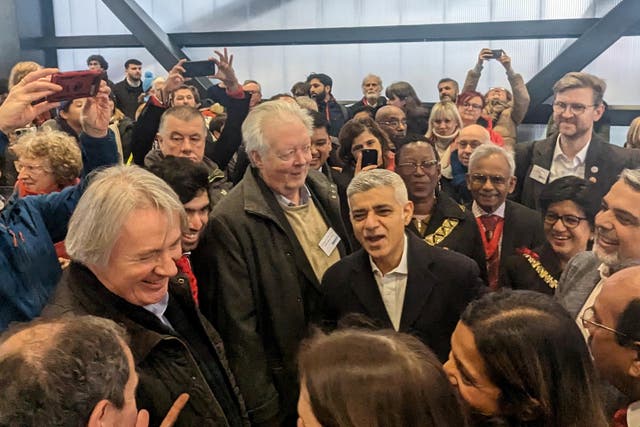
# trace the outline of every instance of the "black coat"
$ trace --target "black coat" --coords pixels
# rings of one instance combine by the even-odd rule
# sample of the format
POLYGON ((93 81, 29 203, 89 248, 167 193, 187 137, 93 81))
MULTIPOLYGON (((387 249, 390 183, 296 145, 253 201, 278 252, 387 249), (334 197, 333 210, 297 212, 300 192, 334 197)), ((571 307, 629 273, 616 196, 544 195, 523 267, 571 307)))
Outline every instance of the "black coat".
MULTIPOLYGON (((537 272, 529 261, 524 255, 518 254, 509 257, 505 260, 504 267, 501 272, 500 286, 520 290, 529 290, 536 291, 550 295, 554 295, 555 287, 544 280, 539 272, 537 272)), ((552 283, 554 279, 556 288, 562 271, 558 257, 549 244, 545 244, 532 250, 539 255, 539 262, 544 269, 550 276, 548 281, 552 283)))
MULTIPOLYGON (((246 402, 252 422, 259 423, 278 417, 295 416, 298 393, 296 358, 299 343, 306 336, 309 323, 320 299, 320 284, 297 238, 272 190, 267 187, 256 169, 248 168, 243 179, 215 208, 202 241, 193 257, 195 272, 199 279, 199 296, 201 310, 215 325, 222 334, 230 363, 246 402)), ((349 246, 340 218, 336 188, 316 171, 309 171, 306 183, 316 206, 327 223, 335 230, 342 240, 338 246, 341 256, 347 255, 349 246)))
POLYGON ((423 239, 427 236, 426 243, 461 253, 476 261, 480 269, 482 278, 486 279, 486 259, 481 237, 474 217, 470 210, 462 205, 457 204, 453 199, 444 192, 439 193, 428 224, 422 235, 418 231, 413 220, 406 228, 423 239), (444 226, 445 220, 453 221, 456 226, 447 234, 444 226), (445 236, 441 241, 437 236, 445 236))
MULTIPOLYGON (((446 361, 450 350, 450 338, 462 312, 470 301, 480 296, 486 289, 481 279, 478 267, 474 261, 464 255, 428 245, 411 233, 407 233, 408 243, 407 265, 408 273, 406 292, 399 330, 416 336, 432 349, 441 361, 446 361)), ((332 266, 325 274, 322 281, 323 298, 320 310, 319 317, 326 324, 333 326, 344 316, 351 313, 362 314, 372 319, 382 328, 393 328, 392 324, 387 312, 372 271, 369 256, 365 249, 360 249, 332 266)))
POLYGON ((533 210, 512 201, 508 200, 506 202, 503 233, 500 255, 500 271, 502 271, 509 256, 517 254, 516 250, 524 247, 532 249, 545 243, 546 239, 544 234, 542 217, 539 212, 533 210))
POLYGON ((128 117, 132 120, 135 120, 135 114, 139 105, 138 98, 143 92, 142 83, 136 87, 130 86, 125 77, 125 79, 113 85, 112 92, 115 97, 115 106, 123 112, 128 117))
MULTIPOLYGON (((159 425, 176 398, 183 392, 189 393, 190 398, 174 426, 228 426, 226 417, 196 361, 193 350, 183 337, 163 325, 157 317, 143 308, 129 303, 105 288, 90 270, 74 261, 65 271, 53 297, 43 311, 43 317, 56 317, 66 313, 81 315, 89 314, 114 320, 126 329, 130 337, 130 345, 139 375, 139 385, 137 391, 138 406, 149 411, 152 425, 159 425)), ((204 338, 218 359, 204 362, 218 364, 226 375, 228 390, 235 398, 243 419, 243 425, 249 425, 244 404, 227 363, 222 342, 217 332, 201 314, 195 306, 187 282, 170 283, 168 313, 174 303, 179 305, 188 315, 192 328, 204 338)))

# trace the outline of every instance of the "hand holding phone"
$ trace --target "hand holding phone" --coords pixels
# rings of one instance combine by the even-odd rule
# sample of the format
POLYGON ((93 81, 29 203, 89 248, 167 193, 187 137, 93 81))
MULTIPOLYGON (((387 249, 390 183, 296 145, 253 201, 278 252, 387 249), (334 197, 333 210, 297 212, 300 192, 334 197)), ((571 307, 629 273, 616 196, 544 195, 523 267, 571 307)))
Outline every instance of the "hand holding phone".
POLYGON ((488 58, 493 59, 498 59, 504 55, 504 51, 501 49, 494 49, 496 50, 491 50, 492 55, 488 58))
POLYGON ((378 163, 378 151, 374 149, 365 149, 361 150, 361 168, 372 165, 377 165, 378 163))
POLYGON ((182 66, 185 70, 183 74, 184 77, 194 77, 213 76, 215 73, 215 62, 208 60, 202 61, 188 61, 183 63, 182 66))
POLYGON ((53 94, 46 97, 47 102, 54 102, 74 100, 79 98, 94 97, 98 92, 102 78, 102 72, 95 70, 85 70, 81 71, 76 71, 57 73, 51 75, 51 82, 62 86, 62 91, 53 94))

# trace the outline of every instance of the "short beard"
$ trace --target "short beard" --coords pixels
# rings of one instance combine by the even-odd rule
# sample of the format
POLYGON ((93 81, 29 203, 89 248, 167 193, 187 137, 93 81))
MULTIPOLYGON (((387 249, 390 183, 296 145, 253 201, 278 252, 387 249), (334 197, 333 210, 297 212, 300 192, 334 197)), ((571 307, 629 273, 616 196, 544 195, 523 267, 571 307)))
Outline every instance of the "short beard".
POLYGON ((592 250, 600 262, 608 266, 608 267, 612 267, 620 263, 620 259, 619 254, 617 251, 611 254, 604 252, 599 246, 596 237, 592 250))

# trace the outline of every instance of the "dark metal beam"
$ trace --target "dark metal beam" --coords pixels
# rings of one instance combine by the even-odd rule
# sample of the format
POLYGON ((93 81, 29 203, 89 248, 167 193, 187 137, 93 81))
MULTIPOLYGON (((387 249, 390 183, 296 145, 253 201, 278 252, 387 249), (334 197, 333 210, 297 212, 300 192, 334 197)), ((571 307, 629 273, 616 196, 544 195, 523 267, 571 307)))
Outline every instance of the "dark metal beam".
MULTIPOLYGON (((322 28, 283 30, 170 33, 167 38, 176 46, 187 47, 293 45, 418 42, 529 39, 578 38, 599 21, 596 17, 587 19, 574 19, 446 24, 365 27, 351 28, 322 28)), ((142 44, 135 35, 106 35, 102 36, 76 36, 45 38, 28 38, 21 40, 22 48, 53 48, 64 49, 114 47, 142 47, 142 44)), ((640 24, 628 27, 623 35, 628 36, 640 35, 640 24)))
MULTIPOLYGON (((55 30, 54 9, 53 0, 40 0, 40 17, 42 32, 42 36, 46 38, 52 38, 56 37, 55 30)), ((58 67, 57 49, 53 47, 40 47, 44 53, 45 65, 49 67, 58 67)))
MULTIPOLYGON (((171 41, 167 33, 163 31, 157 23, 139 6, 135 0, 103 0, 103 2, 112 12, 142 44, 165 69, 169 70, 182 58, 189 58, 178 45, 171 41)), ((211 82, 207 79, 199 79, 193 79, 192 83, 202 91, 211 86, 211 82)))
POLYGON ((629 29, 638 27, 640 20, 640 0, 623 0, 600 19, 566 49, 562 52, 527 83, 527 88, 531 96, 530 109, 534 109, 552 95, 553 84, 569 71, 577 71, 581 70, 601 54, 621 37, 625 35, 629 29))

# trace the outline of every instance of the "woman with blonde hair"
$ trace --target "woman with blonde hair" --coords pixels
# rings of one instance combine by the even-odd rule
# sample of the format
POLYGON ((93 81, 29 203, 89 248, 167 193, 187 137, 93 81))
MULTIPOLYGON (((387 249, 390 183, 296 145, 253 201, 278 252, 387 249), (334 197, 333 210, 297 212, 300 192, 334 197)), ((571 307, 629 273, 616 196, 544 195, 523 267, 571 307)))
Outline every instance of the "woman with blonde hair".
POLYGON ((437 103, 432 107, 428 125, 428 129, 425 135, 429 142, 433 144, 437 151, 440 159, 441 172, 446 178, 451 179, 452 175, 450 161, 451 151, 456 150, 455 141, 460 131, 464 126, 456 105, 453 102, 447 101, 437 103))

